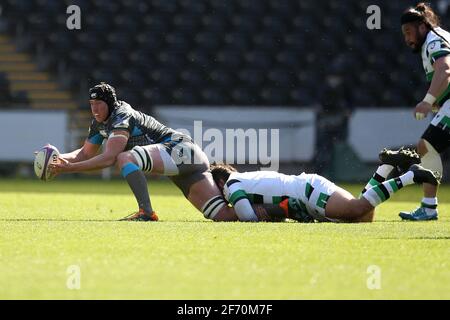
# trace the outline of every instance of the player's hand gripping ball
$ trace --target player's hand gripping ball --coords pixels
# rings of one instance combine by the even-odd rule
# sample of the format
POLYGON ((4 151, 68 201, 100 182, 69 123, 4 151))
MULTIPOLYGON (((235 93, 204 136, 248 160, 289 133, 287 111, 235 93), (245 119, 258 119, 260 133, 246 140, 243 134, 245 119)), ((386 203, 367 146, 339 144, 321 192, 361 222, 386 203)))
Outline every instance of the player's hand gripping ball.
POLYGON ((38 178, 45 181, 48 181, 54 178, 55 175, 49 169, 49 165, 53 163, 58 163, 58 158, 60 153, 56 147, 49 144, 45 145, 45 146, 35 153, 34 168, 35 173, 38 178))

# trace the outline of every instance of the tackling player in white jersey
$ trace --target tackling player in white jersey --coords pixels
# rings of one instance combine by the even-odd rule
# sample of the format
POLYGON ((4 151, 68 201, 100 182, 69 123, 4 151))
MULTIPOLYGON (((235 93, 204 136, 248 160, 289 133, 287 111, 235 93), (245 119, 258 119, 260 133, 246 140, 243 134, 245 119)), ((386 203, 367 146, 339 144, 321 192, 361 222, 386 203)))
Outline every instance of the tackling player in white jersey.
POLYGON ((241 221, 259 221, 251 205, 260 204, 272 204, 285 209, 285 217, 302 222, 369 222, 373 221, 375 207, 389 199, 391 195, 407 185, 424 182, 437 185, 438 181, 431 171, 414 164, 405 174, 378 184, 373 183, 372 187, 365 190, 359 199, 355 198, 347 191, 337 186, 325 178, 316 174, 285 175, 277 172, 269 171, 258 171, 241 173, 236 171, 231 165, 213 165, 211 170, 214 180, 223 194, 225 199, 234 207, 236 213, 241 221))
MULTIPOLYGON (((421 53, 422 60, 427 79, 430 83, 429 89, 424 99, 415 107, 414 114, 417 120, 422 120, 434 109, 439 109, 418 144, 418 152, 421 156, 421 162, 424 167, 442 175, 443 168, 440 153, 444 152, 450 145, 450 33, 441 28, 439 18, 429 5, 421 3, 408 9, 403 14, 401 18, 402 31, 406 44, 416 53, 421 53)), ((438 216, 437 207, 438 203, 437 196, 437 186, 424 184, 424 196, 420 207, 412 212, 401 212, 400 216, 406 220, 436 220, 438 216)))

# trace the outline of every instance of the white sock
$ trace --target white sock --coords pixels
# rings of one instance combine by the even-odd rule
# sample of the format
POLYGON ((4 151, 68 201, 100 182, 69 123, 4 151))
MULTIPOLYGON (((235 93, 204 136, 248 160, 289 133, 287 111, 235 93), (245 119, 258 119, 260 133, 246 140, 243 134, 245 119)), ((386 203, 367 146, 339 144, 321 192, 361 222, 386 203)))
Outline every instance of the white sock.
MULTIPOLYGON (((414 183, 411 178, 409 174, 404 174, 402 176, 388 180, 373 187, 369 189, 362 195, 374 208, 385 201, 389 199, 392 195, 405 186, 409 184, 414 183)), ((409 173, 413 174, 412 172, 409 173)))
POLYGON ((388 176, 392 171, 394 168, 393 166, 385 164, 383 164, 378 167, 376 171, 372 177, 366 185, 361 193, 362 194, 364 194, 367 190, 384 182, 388 176))
POLYGON ((385 179, 387 178, 390 173, 391 173, 394 168, 393 166, 386 164, 382 164, 377 168, 376 173, 378 174, 385 179))
POLYGON ((402 182, 403 186, 414 184, 414 173, 411 171, 409 171, 399 177, 402 182))
POLYGON ((434 214, 435 213, 437 209, 438 201, 437 197, 430 198, 424 197, 422 200, 421 207, 423 207, 428 215, 434 214))

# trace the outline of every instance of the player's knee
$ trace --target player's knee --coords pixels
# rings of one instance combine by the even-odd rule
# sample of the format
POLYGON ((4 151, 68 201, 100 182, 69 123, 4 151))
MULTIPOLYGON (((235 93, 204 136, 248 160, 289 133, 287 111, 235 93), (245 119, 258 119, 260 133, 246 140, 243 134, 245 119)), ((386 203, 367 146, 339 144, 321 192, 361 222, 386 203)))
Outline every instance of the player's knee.
POLYGON ((140 169, 136 163, 133 156, 128 152, 123 152, 117 156, 116 159, 116 164, 121 173, 124 178, 127 178, 127 176, 135 172, 140 170, 140 169))
POLYGON ((366 215, 372 211, 373 211, 374 208, 373 207, 366 199, 362 198, 360 199, 356 199, 353 201, 352 210, 353 208, 352 213, 354 217, 361 217, 366 215))
POLYGON ((135 163, 134 158, 131 154, 130 152, 123 152, 119 154, 116 159, 116 164, 119 169, 122 169, 126 164, 131 162, 134 163, 135 163))
POLYGON ((426 143, 424 139, 420 139, 417 146, 417 151, 421 157, 425 156, 429 150, 428 149, 426 143))
POLYGON ((373 222, 374 216, 374 211, 375 209, 371 208, 373 209, 369 211, 365 214, 360 216, 353 221, 353 222, 358 223, 368 223, 373 222))

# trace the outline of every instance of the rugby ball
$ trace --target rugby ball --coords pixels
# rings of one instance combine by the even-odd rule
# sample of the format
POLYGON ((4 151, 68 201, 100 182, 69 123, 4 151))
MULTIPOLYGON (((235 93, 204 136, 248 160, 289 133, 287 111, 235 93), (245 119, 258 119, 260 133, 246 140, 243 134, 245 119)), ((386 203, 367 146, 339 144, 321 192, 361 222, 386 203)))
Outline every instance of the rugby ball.
POLYGON ((51 180, 54 176, 49 172, 48 168, 49 164, 58 162, 57 161, 60 153, 56 147, 49 144, 47 144, 36 153, 34 163, 34 170, 37 177, 42 180, 46 181, 51 180))

